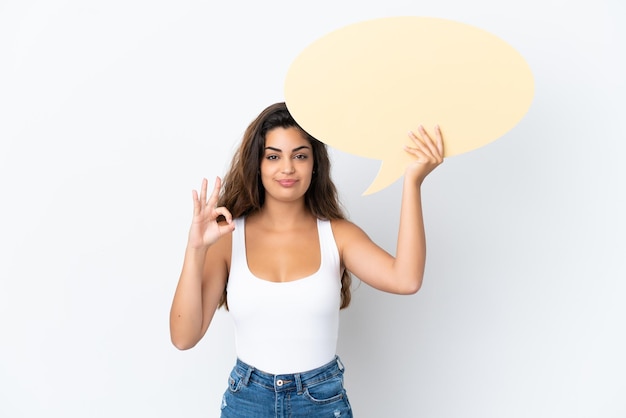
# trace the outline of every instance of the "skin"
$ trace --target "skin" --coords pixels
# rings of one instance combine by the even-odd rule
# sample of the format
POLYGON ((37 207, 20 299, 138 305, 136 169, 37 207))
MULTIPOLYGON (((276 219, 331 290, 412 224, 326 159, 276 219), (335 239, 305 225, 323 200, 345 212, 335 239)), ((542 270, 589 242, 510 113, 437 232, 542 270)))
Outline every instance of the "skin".
POLYGON ((277 128, 268 132, 266 136, 265 151, 260 169, 262 183, 265 189, 265 202, 261 211, 246 218, 246 246, 249 269, 257 277, 276 282, 290 281, 309 276, 319 269, 321 261, 316 219, 305 209, 304 196, 311 182, 313 166, 313 156, 310 144, 297 128, 277 128))
MULTIPOLYGON (((261 210, 247 217, 245 226, 246 248, 249 269, 257 278, 277 282, 297 280, 313 274, 320 266, 321 258, 315 217, 305 207, 304 196, 313 175, 313 155, 308 141, 297 128, 275 128, 266 134, 265 151, 260 169, 260 176, 266 192, 264 205, 261 210)), ((443 141, 440 129, 436 126, 434 139, 420 126, 418 133, 408 132, 414 147, 405 147, 405 151, 415 157, 415 161, 406 168, 404 179, 396 257, 392 256, 373 242, 358 226, 347 220, 333 220, 331 224, 342 265, 362 281, 379 290, 396 294, 415 294, 422 285, 426 254, 426 246, 421 201, 421 186, 426 176, 443 161, 443 141)), ((231 215, 225 207, 216 207, 222 180, 217 177, 211 194, 207 195, 208 183, 204 178, 199 193, 194 190, 192 194, 194 209, 183 266, 170 313, 170 329, 172 342, 178 349, 188 349, 196 345, 205 334, 216 310, 228 276, 234 225, 231 215), (227 220, 221 224, 215 221, 222 214, 227 220)))

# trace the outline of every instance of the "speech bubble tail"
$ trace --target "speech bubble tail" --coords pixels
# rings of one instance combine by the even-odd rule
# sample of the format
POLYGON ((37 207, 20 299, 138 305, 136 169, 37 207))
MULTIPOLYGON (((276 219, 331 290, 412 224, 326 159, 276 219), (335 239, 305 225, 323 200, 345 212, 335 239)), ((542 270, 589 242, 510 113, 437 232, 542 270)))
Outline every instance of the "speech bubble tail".
POLYGON ((375 178, 367 189, 363 192, 362 196, 373 194, 389 186, 404 174, 405 169, 405 165, 396 163, 392 164, 383 160, 375 178))

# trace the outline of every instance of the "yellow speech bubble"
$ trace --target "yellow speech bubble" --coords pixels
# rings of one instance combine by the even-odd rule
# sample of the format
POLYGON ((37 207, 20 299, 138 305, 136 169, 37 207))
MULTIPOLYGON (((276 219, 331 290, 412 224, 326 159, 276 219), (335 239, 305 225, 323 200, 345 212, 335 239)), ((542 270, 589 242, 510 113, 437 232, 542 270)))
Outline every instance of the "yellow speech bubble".
POLYGON ((476 27, 445 19, 410 16, 375 19, 345 26, 320 38, 305 48, 292 63, 287 73, 284 90, 286 104, 293 116, 304 129, 319 140, 340 150, 364 157, 382 160, 378 174, 364 194, 370 194, 385 188, 402 176, 412 157, 402 149, 405 144, 412 145, 406 133, 422 124, 432 135, 432 126, 439 124, 444 135, 446 157, 470 151, 496 140, 516 125, 528 111, 534 94, 534 80, 529 66, 516 50, 498 37, 476 27))

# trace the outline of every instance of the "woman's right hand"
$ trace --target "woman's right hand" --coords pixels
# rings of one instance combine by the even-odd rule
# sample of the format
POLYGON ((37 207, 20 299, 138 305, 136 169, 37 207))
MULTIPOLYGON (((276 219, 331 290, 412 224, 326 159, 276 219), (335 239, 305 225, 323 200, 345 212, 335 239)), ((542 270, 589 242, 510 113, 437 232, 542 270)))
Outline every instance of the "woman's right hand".
POLYGON ((222 236, 233 231, 235 226, 230 212, 224 207, 216 207, 221 186, 221 179, 217 176, 213 191, 207 201, 207 187, 208 183, 207 178, 203 179, 199 197, 196 190, 191 191, 194 205, 192 225, 189 232, 188 247, 195 249, 201 249, 205 250, 214 243, 222 236), (217 218, 222 214, 227 221, 218 223, 217 218))

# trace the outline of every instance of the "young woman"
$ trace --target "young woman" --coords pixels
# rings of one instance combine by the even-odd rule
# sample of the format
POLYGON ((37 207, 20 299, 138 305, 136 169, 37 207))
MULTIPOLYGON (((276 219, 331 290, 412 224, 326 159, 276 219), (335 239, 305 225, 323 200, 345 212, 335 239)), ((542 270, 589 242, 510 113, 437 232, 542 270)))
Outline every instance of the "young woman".
POLYGON ((420 191, 424 178, 443 161, 442 134, 437 126, 433 140, 421 126, 418 133, 408 133, 415 145, 404 149, 416 159, 405 171, 396 257, 392 256, 378 246, 357 226, 345 219, 338 202, 336 189, 330 178, 330 164, 325 145, 309 135, 292 118, 283 102, 267 107, 249 126, 223 183, 217 177, 211 195, 207 191, 207 179, 203 180, 200 193, 193 191, 194 212, 182 269, 170 312, 171 340, 176 347, 184 350, 195 346, 207 330, 217 308, 224 306, 231 312, 235 326, 237 361, 229 377, 229 384, 222 401, 222 417, 351 417, 352 413, 343 384, 343 365, 336 355, 339 311, 350 303, 350 273, 376 289, 397 294, 414 294, 422 284, 426 249, 420 191))

